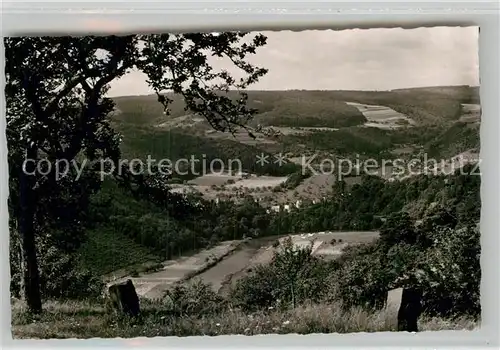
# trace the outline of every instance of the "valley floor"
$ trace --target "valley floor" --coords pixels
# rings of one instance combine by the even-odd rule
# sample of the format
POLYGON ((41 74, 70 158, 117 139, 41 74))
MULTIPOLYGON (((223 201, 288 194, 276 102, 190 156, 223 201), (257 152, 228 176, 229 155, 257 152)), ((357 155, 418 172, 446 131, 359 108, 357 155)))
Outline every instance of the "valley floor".
MULTIPOLYGON (((275 250, 272 244, 278 240, 282 242, 289 235, 258 238, 247 241, 243 240, 227 241, 221 242, 210 249, 203 250, 193 255, 179 258, 175 260, 164 262, 162 268, 156 271, 143 273, 138 276, 122 275, 118 278, 112 278, 112 283, 128 279, 132 280, 138 294, 142 297, 153 299, 161 298, 166 290, 174 284, 196 279, 211 285, 215 291, 224 294, 241 278, 258 265, 267 264, 271 261, 275 250)), ((303 247, 315 240, 313 247, 313 254, 328 258, 334 258, 342 254, 342 250, 349 244, 360 244, 370 242, 378 237, 378 231, 355 232, 345 231, 331 232, 320 232, 305 234, 290 235, 295 245, 303 247), (332 240, 339 241, 332 244, 332 240)))

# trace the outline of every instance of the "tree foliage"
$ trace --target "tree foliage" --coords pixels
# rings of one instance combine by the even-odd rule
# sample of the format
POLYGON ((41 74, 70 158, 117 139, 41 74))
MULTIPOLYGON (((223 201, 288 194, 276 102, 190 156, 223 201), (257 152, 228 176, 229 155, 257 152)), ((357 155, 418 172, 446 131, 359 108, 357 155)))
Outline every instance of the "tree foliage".
MULTIPOLYGON (((109 114, 115 108, 112 100, 105 97, 109 83, 136 68, 147 74, 149 83, 157 94, 167 113, 170 100, 162 93, 167 89, 183 96, 187 108, 205 117, 216 130, 226 131, 245 124, 255 111, 246 107, 246 95, 241 91, 237 100, 223 96, 230 88, 243 89, 266 73, 265 69, 256 67, 246 62, 245 58, 267 42, 265 36, 257 35, 250 42, 240 43, 247 33, 188 33, 173 35, 151 35, 63 37, 11 37, 5 39, 6 65, 7 134, 9 153, 10 189, 9 205, 14 221, 14 228, 20 232, 23 263, 25 296, 32 311, 39 312, 41 308, 39 267, 36 250, 36 236, 51 234, 45 222, 55 222, 57 227, 72 232, 74 237, 78 237, 83 227, 81 218, 74 213, 85 213, 89 196, 98 189, 99 160, 109 158, 117 163, 120 155, 119 148, 120 137, 109 125, 109 114), (62 182, 54 166, 44 176, 37 172, 36 165, 42 159, 53 165, 62 159, 69 164, 82 166, 85 159, 93 163, 85 166, 86 177, 77 180, 69 175, 62 182), (210 55, 227 58, 245 74, 238 82, 226 71, 214 72, 207 59, 210 55), (75 193, 75 187, 85 188, 85 192, 75 193), (61 217, 61 205, 67 217, 61 217), (19 200, 11 194, 20 193, 19 200)), ((133 181, 129 173, 117 172, 126 183, 133 181)))
POLYGON ((231 298, 236 305, 249 310, 268 307, 292 308, 306 301, 319 301, 328 288, 325 278, 328 273, 327 265, 317 257, 312 255, 312 243, 308 246, 303 248, 295 246, 290 237, 276 247, 272 261, 267 265, 257 265, 253 272, 239 281, 231 293, 231 298))

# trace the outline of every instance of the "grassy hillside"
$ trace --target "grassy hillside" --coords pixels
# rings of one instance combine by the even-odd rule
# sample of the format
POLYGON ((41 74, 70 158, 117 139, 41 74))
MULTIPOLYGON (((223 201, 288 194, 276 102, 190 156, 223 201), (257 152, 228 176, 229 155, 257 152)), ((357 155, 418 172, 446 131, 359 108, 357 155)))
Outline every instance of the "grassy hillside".
MULTIPOLYGON (((249 314, 233 310, 200 318, 195 315, 180 317, 172 316, 163 303, 149 303, 141 301, 144 317, 141 323, 120 322, 118 327, 115 319, 109 316, 102 305, 83 301, 62 303, 50 302, 47 306, 47 312, 35 323, 24 312, 22 305, 14 305, 12 313, 13 337, 17 339, 90 338, 124 338, 170 336, 209 336, 242 334, 247 335, 272 334, 305 334, 395 331, 395 328, 386 322, 386 313, 382 311, 372 313, 360 308, 344 309, 339 305, 305 305, 289 311, 271 310, 249 314)), ((423 316, 418 324, 422 331, 456 330, 460 331, 476 329, 480 325, 471 318, 461 317, 452 322, 443 318, 423 316)))
MULTIPOLYGON (((153 124, 165 119, 163 107, 158 101, 156 95, 148 95, 146 96, 126 96, 113 98, 116 106, 117 115, 116 115, 115 119, 121 122, 130 123, 137 125, 153 124)), ((178 117, 184 114, 184 105, 181 99, 177 97, 172 99, 174 100, 170 107, 173 118, 178 117)))
POLYGON ((96 230, 92 230, 88 232, 88 239, 79 250, 82 267, 90 270, 99 275, 105 275, 118 270, 123 269, 130 271, 137 269, 139 265, 146 263, 161 262, 161 257, 155 254, 152 249, 138 243, 110 225, 102 225, 96 230))
POLYGON ((141 239, 143 230, 147 228, 138 222, 134 227, 133 232, 128 232, 118 224, 121 218, 127 218, 139 220, 147 215, 151 216, 150 225, 155 225, 154 216, 167 215, 162 209, 147 201, 135 199, 127 192, 111 180, 105 180, 100 192, 93 196, 90 216, 93 224, 87 232, 88 238, 79 250, 79 256, 82 267, 86 268, 99 275, 104 275, 117 270, 134 266, 149 261, 160 261, 159 250, 147 245, 147 241, 141 239))
MULTIPOLYGON (((330 92, 310 91, 305 92, 299 91, 249 91, 249 107, 260 110, 255 119, 255 123, 278 126, 301 126, 308 127, 313 126, 336 127, 356 125, 362 124, 365 120, 362 114, 355 108, 346 104, 342 101, 337 100, 330 92)), ((157 102, 155 94, 146 96, 127 96, 114 98, 118 112, 116 119, 123 122, 135 124, 145 124, 156 125, 171 118, 178 118, 188 113, 184 109, 182 100, 177 96, 169 96, 174 101, 170 107, 170 116, 164 116, 162 105, 157 102)))

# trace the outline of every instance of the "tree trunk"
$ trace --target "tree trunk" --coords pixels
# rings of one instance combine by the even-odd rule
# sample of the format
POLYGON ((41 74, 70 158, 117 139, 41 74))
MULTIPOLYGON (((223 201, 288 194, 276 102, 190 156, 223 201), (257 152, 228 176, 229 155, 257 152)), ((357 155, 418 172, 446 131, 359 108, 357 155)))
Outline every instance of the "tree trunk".
MULTIPOLYGON (((25 170, 21 169, 20 178, 20 206, 19 231, 21 237, 21 241, 23 261, 22 271, 23 275, 23 287, 24 297, 31 313, 40 313, 42 309, 40 290, 40 281, 36 251, 35 234, 35 227, 34 223, 36 210, 36 199, 34 186, 33 175, 28 175, 34 172, 35 168, 34 163, 27 163, 25 170)), ((36 160, 37 152, 35 147, 29 147, 26 154, 26 159, 36 160)))

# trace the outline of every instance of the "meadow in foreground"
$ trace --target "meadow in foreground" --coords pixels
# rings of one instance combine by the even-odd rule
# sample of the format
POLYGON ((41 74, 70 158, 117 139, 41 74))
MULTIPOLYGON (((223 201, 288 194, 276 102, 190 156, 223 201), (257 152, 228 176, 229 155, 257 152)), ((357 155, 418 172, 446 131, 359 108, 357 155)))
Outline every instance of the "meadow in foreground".
MULTIPOLYGON (((103 305, 84 301, 72 302, 54 302, 46 302, 44 311, 40 316, 30 317, 21 303, 14 303, 12 307, 12 338, 37 338, 41 339, 58 338, 86 338, 103 337, 107 338, 120 337, 124 338, 166 336, 209 336, 239 334, 245 335, 268 334, 276 333, 280 334, 295 333, 299 334, 322 333, 339 333, 395 331, 388 323, 384 310, 370 312, 357 307, 343 310, 340 304, 313 304, 300 306, 290 310, 277 310, 273 309, 251 313, 228 309, 218 314, 201 316, 189 315, 179 317, 171 315, 164 306, 148 302, 143 302, 143 316, 137 320, 118 319, 106 311, 103 305)), ((479 322, 464 316, 451 319, 423 315, 419 321, 419 330, 424 331, 455 330, 472 330, 479 327, 479 322)))

